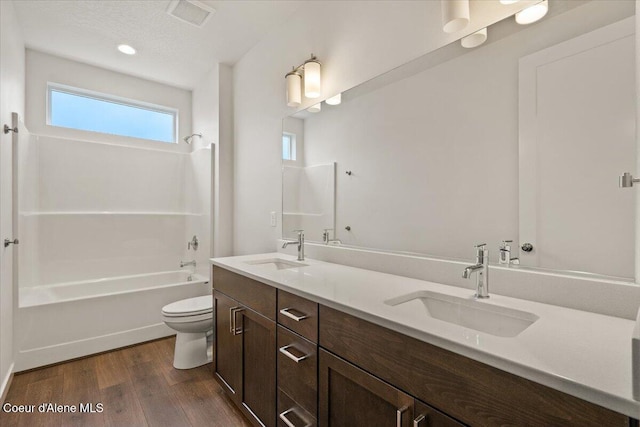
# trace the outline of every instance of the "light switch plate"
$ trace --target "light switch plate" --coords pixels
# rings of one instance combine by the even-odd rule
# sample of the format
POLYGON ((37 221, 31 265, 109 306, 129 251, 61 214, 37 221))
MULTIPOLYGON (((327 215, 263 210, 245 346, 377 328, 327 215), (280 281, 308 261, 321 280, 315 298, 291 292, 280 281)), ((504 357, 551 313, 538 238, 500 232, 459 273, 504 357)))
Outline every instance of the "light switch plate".
POLYGON ((270 223, 271 227, 276 227, 277 223, 276 211, 272 211, 270 214, 270 223))

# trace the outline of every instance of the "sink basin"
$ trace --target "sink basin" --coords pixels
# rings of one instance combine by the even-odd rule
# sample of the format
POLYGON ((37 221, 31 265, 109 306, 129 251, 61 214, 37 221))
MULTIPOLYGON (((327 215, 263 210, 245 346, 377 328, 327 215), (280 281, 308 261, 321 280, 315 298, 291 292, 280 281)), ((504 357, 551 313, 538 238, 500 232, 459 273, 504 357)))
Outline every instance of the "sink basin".
POLYGON ((493 305, 473 299, 467 299, 429 291, 420 291, 387 300, 385 304, 392 306, 406 305, 407 310, 418 310, 426 316, 489 334, 502 337, 516 337, 540 318, 536 315, 528 312, 493 305))
POLYGON ((246 261, 245 263, 251 265, 258 265, 266 268, 272 270, 279 270, 288 269, 307 266, 308 265, 300 262, 292 261, 276 258, 271 259, 262 259, 250 261, 246 261))

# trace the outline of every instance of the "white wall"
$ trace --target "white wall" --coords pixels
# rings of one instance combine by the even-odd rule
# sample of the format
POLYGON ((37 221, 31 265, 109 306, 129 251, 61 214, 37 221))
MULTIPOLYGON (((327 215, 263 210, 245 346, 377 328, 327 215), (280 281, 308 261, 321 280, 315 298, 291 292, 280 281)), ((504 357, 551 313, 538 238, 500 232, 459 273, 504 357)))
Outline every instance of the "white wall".
MULTIPOLYGON (((234 251, 239 254, 271 251, 274 247, 274 240, 281 236, 281 227, 270 227, 270 211, 280 212, 281 196, 281 158, 280 148, 283 117, 292 113, 285 105, 285 74, 294 65, 298 65, 314 53, 323 62, 323 98, 347 89, 456 39, 464 34, 445 35, 440 29, 440 2, 385 1, 367 2, 317 2, 306 4, 289 19, 288 23, 255 46, 234 66, 234 130, 235 134, 234 203, 234 251)), ((474 18, 473 25, 486 25, 512 13, 514 8, 500 6, 499 2, 480 2, 471 2, 474 8, 493 7, 483 15, 484 21, 474 18)), ((525 3, 521 2, 512 7, 522 7, 525 3)))
POLYGON ((183 137, 191 134, 192 119, 191 114, 191 91, 177 88, 105 69, 27 49, 26 58, 26 126, 32 134, 60 137, 151 148, 155 148, 185 152, 191 151, 191 147, 184 143, 172 144, 119 136, 51 126, 46 124, 46 90, 48 82, 58 83, 84 89, 178 109, 179 113, 179 142, 183 137))
MULTIPOLYGON (((25 94, 25 51, 21 32, 17 24, 17 17, 12 2, 2 1, 0 6, 0 125, 11 124, 11 113, 16 112, 24 118, 25 94)), ((0 385, 0 396, 4 396, 7 383, 13 370, 14 356, 13 331, 14 301, 17 297, 13 291, 12 268, 13 245, 7 249, 0 248, 0 385)), ((12 183, 11 178, 12 171, 11 162, 11 134, 0 134, 0 236, 5 237, 11 236, 12 214, 11 187, 12 183)))
POLYGON ((194 132, 203 134, 202 139, 196 138, 194 142, 194 150, 207 149, 209 162, 206 166, 202 162, 200 172, 195 172, 201 200, 208 202, 208 206, 203 209, 207 216, 207 234, 202 241, 203 245, 197 256, 198 262, 202 261, 204 266, 211 256, 226 256, 232 254, 233 195, 233 146, 231 78, 231 70, 229 66, 217 64, 202 79, 193 91, 193 126, 194 132))

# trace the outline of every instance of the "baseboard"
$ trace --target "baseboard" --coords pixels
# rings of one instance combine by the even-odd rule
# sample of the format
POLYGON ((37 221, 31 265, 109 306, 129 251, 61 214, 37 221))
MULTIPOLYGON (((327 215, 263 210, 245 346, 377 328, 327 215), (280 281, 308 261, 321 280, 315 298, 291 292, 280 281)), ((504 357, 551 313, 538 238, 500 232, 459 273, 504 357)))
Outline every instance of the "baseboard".
POLYGON ((56 363, 139 343, 168 336, 176 333, 163 323, 153 325, 75 341, 67 342, 50 346, 19 351, 16 357, 15 372, 19 372, 56 363))
POLYGON ((12 363, 10 366, 8 371, 5 377, 2 382, 0 389, 0 403, 4 404, 6 398, 8 393, 8 391, 11 385, 14 373, 14 369, 15 363, 12 363))

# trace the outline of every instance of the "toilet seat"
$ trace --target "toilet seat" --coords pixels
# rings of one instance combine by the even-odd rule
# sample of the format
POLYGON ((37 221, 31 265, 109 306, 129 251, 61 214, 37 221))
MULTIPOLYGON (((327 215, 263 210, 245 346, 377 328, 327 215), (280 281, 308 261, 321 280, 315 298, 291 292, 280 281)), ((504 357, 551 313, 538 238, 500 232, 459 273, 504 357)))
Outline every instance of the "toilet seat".
POLYGON ((201 316, 206 319, 206 315, 212 316, 213 302, 211 294, 204 296, 186 299, 171 303, 162 308, 162 315, 169 318, 189 317, 191 321, 197 321, 192 317, 197 316, 201 316))

